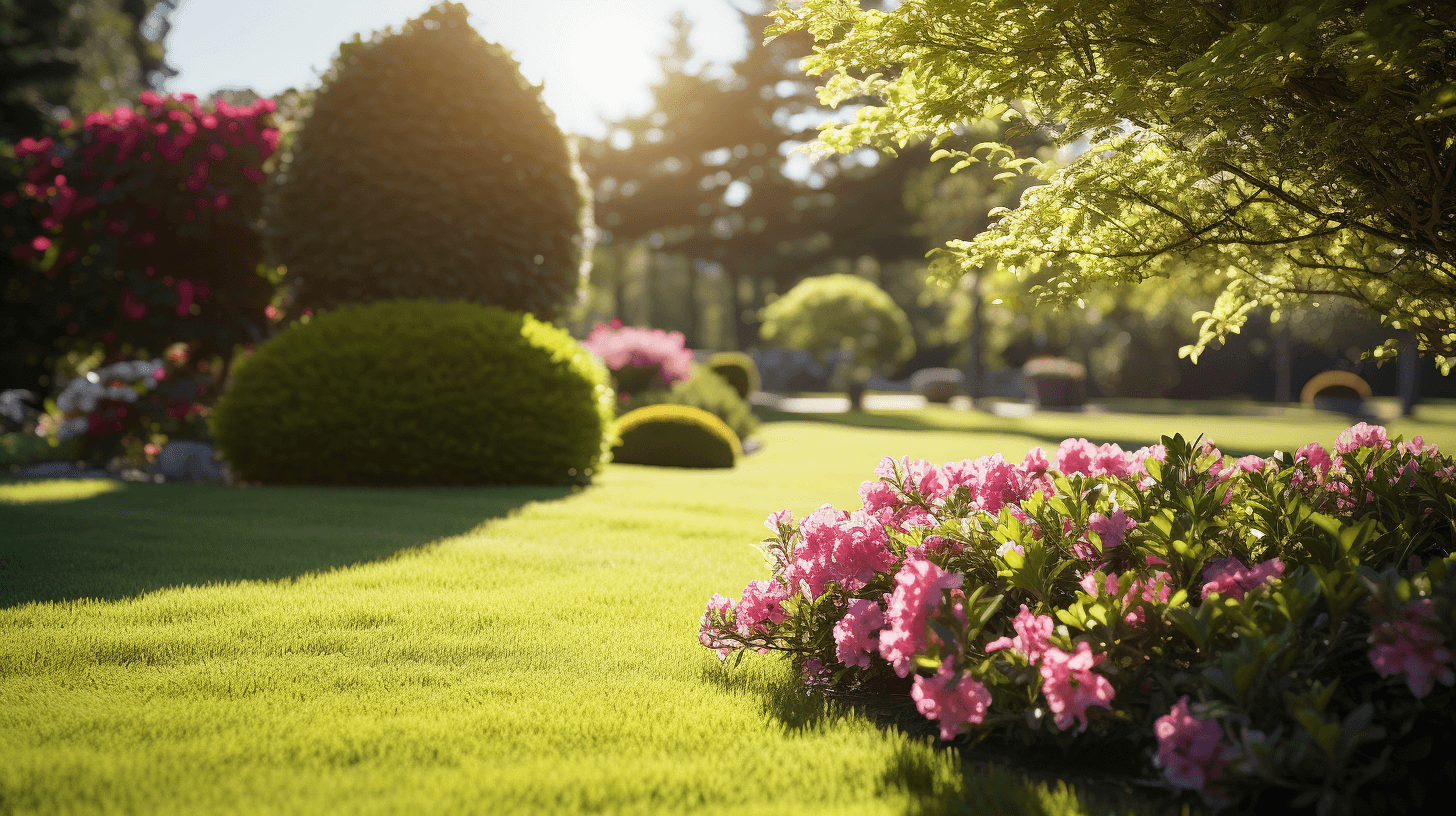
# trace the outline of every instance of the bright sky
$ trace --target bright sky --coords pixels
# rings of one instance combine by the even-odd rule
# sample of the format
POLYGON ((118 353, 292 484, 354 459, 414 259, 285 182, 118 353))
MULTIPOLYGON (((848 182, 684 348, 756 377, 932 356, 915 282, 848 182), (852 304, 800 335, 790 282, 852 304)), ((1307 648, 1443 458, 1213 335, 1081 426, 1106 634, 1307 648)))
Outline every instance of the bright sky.
MULTIPOLYGON (((510 48, 529 81, 545 84, 543 95, 564 130, 602 135, 601 117, 616 118, 629 111, 642 112, 651 104, 647 86, 659 75, 656 57, 669 41, 671 13, 681 8, 694 23, 692 43, 699 62, 729 63, 742 55, 747 40, 739 16, 727 0, 464 0, 474 26, 485 38, 510 48)), ((429 8, 435 0, 183 0, 171 18, 172 28, 166 42, 168 62, 181 72, 166 85, 169 91, 189 91, 202 96, 225 87, 246 87, 267 96, 289 87, 315 87, 336 54, 340 41, 399 24, 429 8)), ((738 0, 742 7, 757 8, 755 0, 738 0)))

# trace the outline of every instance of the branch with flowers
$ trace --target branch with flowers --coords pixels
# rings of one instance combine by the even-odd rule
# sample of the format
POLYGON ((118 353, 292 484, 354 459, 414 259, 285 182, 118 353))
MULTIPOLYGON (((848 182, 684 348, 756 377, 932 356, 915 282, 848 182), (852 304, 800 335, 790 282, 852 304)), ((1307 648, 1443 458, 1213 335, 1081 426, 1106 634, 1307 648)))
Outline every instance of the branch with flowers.
POLYGON ((1018 463, 996 455, 942 465, 886 457, 860 488, 862 507, 846 513, 827 504, 796 522, 787 510, 771 514, 763 550, 772 575, 750 583, 738 599, 714 595, 700 623, 700 641, 725 660, 752 651, 785 653, 811 687, 827 692, 888 687, 907 695, 946 741, 997 738, 1021 745, 1070 747, 1083 741, 1139 744, 1167 787, 1192 792, 1214 808, 1260 802, 1333 814, 1357 810, 1380 798, 1420 809, 1421 786, 1403 786, 1404 774, 1418 776, 1454 727, 1452 639, 1456 618, 1456 558, 1453 554, 1456 466, 1432 445, 1389 438, 1383 428, 1362 423, 1340 433, 1332 452, 1315 443, 1268 457, 1225 457, 1209 440, 1174 437, 1136 451, 1069 438, 1050 457, 1038 447, 1018 463))
POLYGON ((136 106, 89 114, 81 123, 65 121, 61 138, 25 139, 0 151, 8 176, 20 180, 17 190, 0 190, 0 220, 5 242, 0 249, 16 259, 18 274, 3 294, 15 312, 25 311, 30 337, 56 337, 64 344, 94 344, 157 351, 175 342, 188 342, 201 356, 230 355, 237 344, 261 340, 274 285, 260 265, 264 254, 255 224, 261 211, 265 164, 277 148, 278 132, 272 121, 273 102, 264 98, 249 106, 203 104, 190 94, 166 96, 145 92, 136 106))

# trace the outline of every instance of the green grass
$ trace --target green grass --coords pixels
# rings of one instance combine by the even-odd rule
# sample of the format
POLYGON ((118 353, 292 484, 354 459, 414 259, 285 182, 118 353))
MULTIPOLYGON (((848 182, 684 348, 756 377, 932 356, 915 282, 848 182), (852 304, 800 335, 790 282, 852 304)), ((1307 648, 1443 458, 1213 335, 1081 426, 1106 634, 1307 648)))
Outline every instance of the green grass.
MULTIPOLYGON (((801 421, 772 416, 761 432, 766 448, 731 471, 690 471, 612 466, 589 489, 232 489, 199 485, 0 483, 0 812, 265 812, 1138 813, 1167 809, 1168 800, 1130 792, 1115 780, 1065 786, 1044 769, 1030 778, 961 758, 846 708, 804 696, 778 660, 754 658, 728 673, 694 640, 698 617, 711 592, 734 593, 764 570, 752 544, 768 511, 788 506, 800 515, 826 501, 853 507, 858 485, 884 453, 949 460, 999 451, 1013 456, 1071 433, 1140 443, 1175 425, 1188 434, 1201 418, 1041 416, 1015 422, 963 412, 931 410, 801 421)), ((1212 431, 1227 451, 1330 440, 1341 423, 1241 420, 1212 431)), ((1429 422, 1428 435, 1446 445, 1456 426, 1429 422)))

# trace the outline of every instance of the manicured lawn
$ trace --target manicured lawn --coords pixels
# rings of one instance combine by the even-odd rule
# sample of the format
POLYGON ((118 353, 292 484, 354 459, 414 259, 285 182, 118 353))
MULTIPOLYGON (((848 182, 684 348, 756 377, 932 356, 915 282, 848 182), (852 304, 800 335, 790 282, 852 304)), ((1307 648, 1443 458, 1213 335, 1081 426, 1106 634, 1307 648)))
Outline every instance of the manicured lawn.
MULTIPOLYGON (((933 409, 865 416, 769 421, 762 430, 765 448, 731 472, 695 472, 614 465, 589 489, 290 489, 96 483, 0 483, 0 812, 391 812, 1077 813, 1148 812, 1165 801, 1126 795, 1118 784, 1080 785, 1075 791, 973 763, 840 706, 806 698, 778 660, 752 660, 727 673, 695 639, 698 617, 712 592, 734 593, 765 571, 754 549, 764 515, 784 506, 801 515, 826 501, 855 507, 857 486, 886 452, 943 461, 999 451, 1011 456, 1070 434, 1140 444, 1167 430, 1208 431, 1226 450, 1239 453, 1332 439, 1343 423, 1178 416, 1038 416, 1019 421, 933 409)), ((1444 446, 1456 447, 1456 425, 1437 418, 1413 427, 1444 446)))

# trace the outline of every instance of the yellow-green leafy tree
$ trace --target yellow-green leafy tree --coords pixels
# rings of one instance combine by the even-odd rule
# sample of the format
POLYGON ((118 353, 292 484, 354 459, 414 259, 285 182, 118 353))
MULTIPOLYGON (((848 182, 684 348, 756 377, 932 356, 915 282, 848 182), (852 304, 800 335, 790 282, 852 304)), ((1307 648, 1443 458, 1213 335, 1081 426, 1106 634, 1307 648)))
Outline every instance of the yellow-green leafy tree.
MULTIPOLYGON (((1223 289, 1212 311, 1201 313, 1200 337, 1188 354, 1242 325, 1249 311, 1263 304, 1279 312, 1313 299, 1348 298, 1380 316, 1392 330, 1405 330, 1446 369, 1456 361, 1456 5, 1446 2, 1283 0, 1256 3, 1202 0, 909 0, 890 11, 864 10, 856 0, 805 0, 779 6, 777 32, 810 30, 818 45, 805 70, 830 76, 820 96, 827 103, 871 97, 851 120, 826 125, 820 139, 829 150, 900 146, 925 137, 942 144, 969 122, 992 116, 1012 120, 1011 135, 1039 129, 1062 144, 1087 148, 1060 167, 993 142, 937 154, 960 165, 983 159, 1045 181, 975 239, 950 242, 941 267, 948 275, 991 266, 1048 276, 1041 295, 1066 303, 1102 284, 1181 276, 1218 277, 1223 289)), ((1375 354, 1393 353, 1389 340, 1375 354)))

